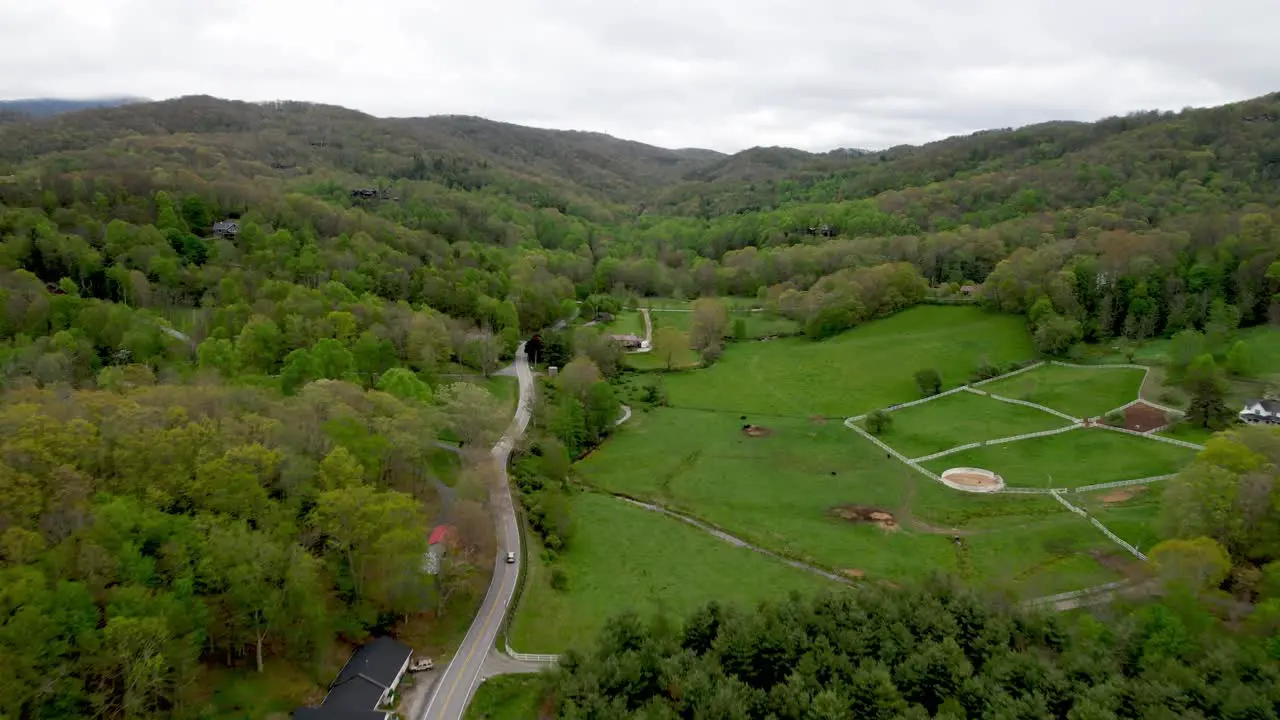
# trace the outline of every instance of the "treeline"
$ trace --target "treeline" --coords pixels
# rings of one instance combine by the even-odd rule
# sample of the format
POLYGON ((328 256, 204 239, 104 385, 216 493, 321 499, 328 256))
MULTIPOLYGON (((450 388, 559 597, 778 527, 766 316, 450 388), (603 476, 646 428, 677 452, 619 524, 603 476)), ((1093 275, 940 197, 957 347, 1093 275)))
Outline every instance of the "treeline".
MULTIPOLYGON (((419 571, 426 550, 428 517, 439 505, 427 464, 435 435, 449 413, 335 380, 311 383, 289 399, 267 390, 215 385, 152 385, 140 370, 116 391, 11 390, 0 401, 0 716, 54 718, 107 717, 195 717, 201 712, 207 666, 242 665, 259 668, 281 660, 316 669, 337 635, 359 638, 372 630, 388 628, 405 615, 435 608, 453 591, 419 571)), ((487 521, 459 525, 459 531, 486 536, 461 538, 461 544, 484 543, 492 528, 487 521)))
POLYGON ((1222 591, 1240 602, 1260 603, 1255 613, 1270 616, 1280 629, 1280 438, 1280 429, 1263 426, 1241 426, 1213 436, 1189 466, 1171 480, 1162 498, 1162 523, 1165 536, 1172 538, 1179 553, 1179 565, 1191 572, 1199 572, 1205 589, 1222 591))
POLYGON ((632 613, 616 617, 601 633, 593 647, 568 652, 549 681, 545 702, 558 718, 687 717, 809 719, 1034 718, 1076 720, 1099 718, 1270 718, 1280 713, 1280 657, 1259 638, 1275 630, 1249 623, 1233 636, 1194 603, 1155 604, 1101 617, 1060 615, 1023 610, 938 580, 923 588, 891 591, 868 587, 857 592, 762 604, 752 612, 712 603, 688 616, 679 627, 661 619, 645 623, 632 613))

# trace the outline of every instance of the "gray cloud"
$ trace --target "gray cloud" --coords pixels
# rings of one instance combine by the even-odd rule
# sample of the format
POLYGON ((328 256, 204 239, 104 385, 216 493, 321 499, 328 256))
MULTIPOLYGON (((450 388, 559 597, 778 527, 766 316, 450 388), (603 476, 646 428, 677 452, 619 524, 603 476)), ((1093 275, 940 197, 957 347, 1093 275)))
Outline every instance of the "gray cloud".
POLYGON ((1269 29, 1280 26, 1280 5, 1271 0, 969 0, 880 0, 492 0, 476 3, 399 0, 97 0, 46 0, 0 5, 0 97, 87 96, 125 93, 160 98, 199 93, 251 100, 296 99, 338 104, 385 116, 460 113, 549 127, 596 130, 666 146, 700 146, 732 151, 755 145, 781 144, 817 150, 841 146, 877 148, 980 130, 1057 119, 1091 120, 1133 110, 1219 104, 1280 90, 1280 49, 1269 29))

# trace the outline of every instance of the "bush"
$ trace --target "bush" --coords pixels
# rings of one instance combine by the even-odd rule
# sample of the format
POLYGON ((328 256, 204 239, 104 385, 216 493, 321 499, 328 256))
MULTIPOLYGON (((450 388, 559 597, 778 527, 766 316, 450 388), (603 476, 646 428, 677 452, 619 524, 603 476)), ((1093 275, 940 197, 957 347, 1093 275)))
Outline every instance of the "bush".
POLYGON ((876 410, 869 414, 865 421, 866 428, 872 435, 881 435, 891 427, 893 422, 891 415, 887 412, 883 410, 876 410))
POLYGON ((1113 411, 1108 413, 1104 417, 1104 422, 1108 425, 1115 427, 1124 427, 1126 424, 1124 413, 1119 411, 1113 411))
POLYGON ((925 368, 914 372, 914 379, 922 394, 927 397, 938 394, 941 390, 942 382, 941 376, 937 370, 933 368, 925 368))
POLYGON ((569 577, 566 571, 560 567, 556 567, 551 570, 550 583, 551 588, 558 591, 567 591, 569 588, 569 577))

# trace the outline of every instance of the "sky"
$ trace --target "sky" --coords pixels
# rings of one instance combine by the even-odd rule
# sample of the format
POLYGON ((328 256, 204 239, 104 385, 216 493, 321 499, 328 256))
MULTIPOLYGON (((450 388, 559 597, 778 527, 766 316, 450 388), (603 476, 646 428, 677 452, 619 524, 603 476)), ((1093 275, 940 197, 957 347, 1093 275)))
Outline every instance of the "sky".
POLYGON ((817 151, 841 147, 877 149, 976 131, 1053 120, 1093 120, 1136 110, 1215 105, 1280 91, 1280 2, 1267 0, 698 0, 42 0, 0 2, 0 98, 134 95, 157 99, 196 94, 255 101, 285 99, 337 104, 381 116, 464 114, 541 127, 592 130, 667 147, 702 147, 731 152, 754 146, 782 145, 817 151))

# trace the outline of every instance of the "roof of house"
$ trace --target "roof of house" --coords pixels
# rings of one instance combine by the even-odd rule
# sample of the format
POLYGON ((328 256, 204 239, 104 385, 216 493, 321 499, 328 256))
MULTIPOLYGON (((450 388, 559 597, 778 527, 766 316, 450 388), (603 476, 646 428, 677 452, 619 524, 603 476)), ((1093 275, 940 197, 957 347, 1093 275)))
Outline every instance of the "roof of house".
POLYGON ((1260 398, 1247 400, 1244 406, 1246 409, 1254 405, 1260 405, 1263 410, 1271 414, 1280 414, 1280 400, 1275 400, 1260 398))
POLYGON ((412 648, 392 638, 384 636, 376 639, 358 649, 348 661, 334 682, 335 686, 355 677, 359 676, 369 679, 384 688, 390 687, 399 674, 401 669, 412 654, 412 648))
POLYGON ((433 545, 437 543, 442 542, 454 535, 454 529, 448 525, 439 525, 431 530, 429 537, 429 545, 433 545))
POLYGON ((294 711, 292 717, 296 720, 385 720, 388 716, 387 712, 372 710, 355 710, 346 708, 330 707, 304 707, 294 711))
POLYGON ((344 680, 340 678, 330 689, 321 706, 327 708, 354 710, 367 710, 377 708, 386 688, 365 677, 357 675, 344 680))

